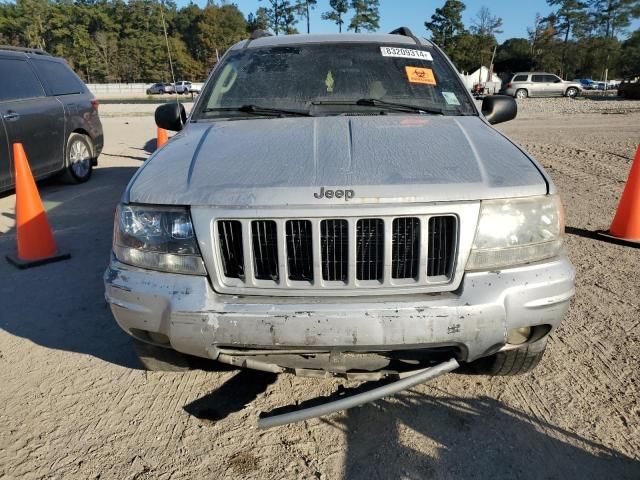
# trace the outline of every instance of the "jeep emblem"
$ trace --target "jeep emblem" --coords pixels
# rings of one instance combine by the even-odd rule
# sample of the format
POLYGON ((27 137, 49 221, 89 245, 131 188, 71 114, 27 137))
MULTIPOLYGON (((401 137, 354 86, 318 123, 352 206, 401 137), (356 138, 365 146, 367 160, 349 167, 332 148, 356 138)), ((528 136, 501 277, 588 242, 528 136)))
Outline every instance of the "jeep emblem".
POLYGON ((326 189, 322 186, 319 193, 314 193, 314 197, 318 199, 326 198, 328 199, 335 198, 339 199, 344 198, 346 202, 355 197, 355 191, 350 189, 344 190, 339 190, 341 189, 335 190, 326 189))

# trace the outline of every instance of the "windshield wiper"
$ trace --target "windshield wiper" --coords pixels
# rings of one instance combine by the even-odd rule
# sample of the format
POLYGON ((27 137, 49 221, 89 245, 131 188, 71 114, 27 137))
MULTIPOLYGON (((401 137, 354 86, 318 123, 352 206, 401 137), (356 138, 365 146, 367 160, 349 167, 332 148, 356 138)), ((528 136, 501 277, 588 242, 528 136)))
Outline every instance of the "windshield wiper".
POLYGON ((363 98, 356 100, 348 100, 344 101, 336 100, 321 100, 312 102, 312 105, 351 105, 364 106, 381 107, 387 109, 401 111, 407 111, 425 114, 445 115, 443 108, 418 106, 415 105, 391 102, 373 98, 363 98))
POLYGON ((202 110, 202 113, 215 112, 235 112, 233 111, 258 115, 277 116, 291 115, 296 116, 312 116, 311 113, 303 111, 293 110, 265 107, 251 104, 234 107, 218 107, 206 108, 202 110))

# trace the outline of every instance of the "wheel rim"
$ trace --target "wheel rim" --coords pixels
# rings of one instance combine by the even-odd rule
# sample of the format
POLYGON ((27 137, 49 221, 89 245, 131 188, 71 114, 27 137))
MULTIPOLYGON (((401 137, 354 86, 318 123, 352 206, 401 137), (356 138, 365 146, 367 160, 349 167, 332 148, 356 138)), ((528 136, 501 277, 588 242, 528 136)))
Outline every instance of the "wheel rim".
POLYGON ((524 98, 526 97, 526 93, 522 90, 519 90, 516 94, 517 98, 524 98))
POLYGON ((567 91, 567 95, 570 97, 576 96, 578 90, 571 88, 567 91))
POLYGON ((83 178, 89 173, 91 165, 91 156, 88 147, 84 142, 77 140, 72 143, 70 150, 70 165, 73 172, 78 178, 83 178))

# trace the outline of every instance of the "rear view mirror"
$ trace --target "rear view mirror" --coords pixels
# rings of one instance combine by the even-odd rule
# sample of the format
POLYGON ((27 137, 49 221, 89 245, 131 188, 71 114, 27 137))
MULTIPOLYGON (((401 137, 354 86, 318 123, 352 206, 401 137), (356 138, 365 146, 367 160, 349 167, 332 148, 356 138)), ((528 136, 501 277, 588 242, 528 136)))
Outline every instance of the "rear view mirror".
POLYGON ((508 121, 514 119, 517 114, 517 104, 513 97, 502 95, 492 95, 484 98, 482 104, 481 111, 489 123, 496 124, 508 121))
POLYGON ((155 121, 157 126, 164 129, 174 131, 180 131, 183 127, 186 120, 186 112, 183 105, 177 102, 173 102, 161 105, 155 110, 155 121))

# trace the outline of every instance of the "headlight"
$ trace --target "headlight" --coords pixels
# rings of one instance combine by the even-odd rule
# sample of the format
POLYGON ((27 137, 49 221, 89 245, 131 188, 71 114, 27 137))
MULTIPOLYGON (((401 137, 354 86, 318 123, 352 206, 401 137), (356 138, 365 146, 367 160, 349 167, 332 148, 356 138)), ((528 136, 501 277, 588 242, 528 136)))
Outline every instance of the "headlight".
POLYGON ((189 212, 185 207, 169 207, 126 205, 119 205, 115 214, 113 248, 115 256, 119 261, 138 267, 174 273, 206 275, 206 271, 197 244, 189 212))
POLYGON ((536 197, 483 201, 481 207, 480 216, 475 238, 467 265, 467 270, 484 270, 525 264, 557 256, 561 251, 564 232, 564 217, 562 205, 557 194, 536 197))

